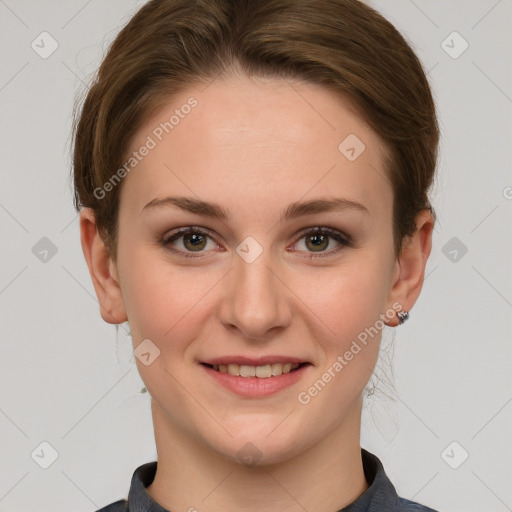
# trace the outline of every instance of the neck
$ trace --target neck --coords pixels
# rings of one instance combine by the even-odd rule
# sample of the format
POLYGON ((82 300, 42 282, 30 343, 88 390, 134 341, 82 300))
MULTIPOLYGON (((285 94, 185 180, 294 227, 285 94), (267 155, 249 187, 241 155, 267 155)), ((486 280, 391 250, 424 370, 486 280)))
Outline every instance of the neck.
POLYGON ((153 398, 152 408, 158 459, 157 471, 153 482, 147 489, 148 494, 158 503, 171 512, 182 510, 194 512, 240 511, 247 512, 317 512, 336 511, 355 501, 368 487, 363 470, 360 445, 360 434, 361 400, 354 405, 355 410, 347 415, 347 420, 335 431, 296 457, 279 463, 249 467, 229 460, 171 424, 153 398))

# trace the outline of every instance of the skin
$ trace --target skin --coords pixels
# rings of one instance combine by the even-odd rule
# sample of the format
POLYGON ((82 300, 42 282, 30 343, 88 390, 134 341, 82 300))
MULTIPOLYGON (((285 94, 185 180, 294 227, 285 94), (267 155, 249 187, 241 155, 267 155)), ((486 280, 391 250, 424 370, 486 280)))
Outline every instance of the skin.
MULTIPOLYGON (((158 459, 157 474, 147 493, 168 510, 229 511, 336 511, 352 502, 367 489, 359 447, 362 394, 377 361, 381 331, 307 404, 298 403, 297 394, 308 389, 349 347, 358 334, 399 303, 402 310, 410 311, 420 293, 431 245, 433 218, 427 210, 416 216, 417 232, 405 241, 399 259, 393 255, 392 220, 393 193, 383 166, 383 143, 347 102, 322 86, 280 80, 252 79, 240 74, 201 86, 190 86, 138 130, 130 149, 138 150, 155 128, 193 95, 199 103, 124 179, 121 192, 118 262, 112 262, 97 231, 92 212, 85 208, 80 217, 82 247, 105 321, 114 324, 130 320, 134 349, 146 338, 160 349, 160 354, 148 367, 136 358, 138 370, 150 393, 158 459), (241 398, 216 384, 199 363, 209 358, 236 354, 252 356, 279 354, 297 356, 312 363, 299 382, 267 398, 241 398), (171 207, 140 213, 147 202, 171 194, 216 202, 229 211, 229 219, 221 221, 171 207), (353 210, 322 212, 280 222, 280 213, 293 201, 341 197, 362 203, 370 213, 353 210), (189 225, 208 229, 214 234, 194 253, 194 246, 181 237, 171 247, 201 257, 188 259, 158 244, 161 237, 189 225), (318 250, 303 230, 323 225, 354 237, 353 246, 344 246, 332 238, 318 250), (356 134, 367 148, 355 161, 349 161, 337 147, 350 134, 356 134), (249 264, 235 250, 248 235, 262 246, 262 255, 249 264), (245 465, 237 453, 250 441, 261 457, 252 465, 245 465)), ((393 327, 399 323, 396 315, 387 317, 386 324, 393 327)))

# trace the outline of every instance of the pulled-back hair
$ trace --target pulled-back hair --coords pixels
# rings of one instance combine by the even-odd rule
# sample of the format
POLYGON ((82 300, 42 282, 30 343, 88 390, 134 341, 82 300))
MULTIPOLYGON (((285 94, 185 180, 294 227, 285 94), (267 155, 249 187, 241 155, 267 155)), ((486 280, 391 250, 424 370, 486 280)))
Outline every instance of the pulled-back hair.
POLYGON ((419 211, 429 208, 435 220, 435 213, 427 197, 434 177, 438 152, 439 130, 434 102, 426 75, 417 56, 397 29, 375 10, 359 0, 151 0, 142 6, 123 28, 109 47, 88 91, 80 111, 75 109, 73 123, 73 159, 74 203, 76 210, 86 207, 94 211, 97 227, 113 260, 117 261, 117 243, 120 184, 101 197, 96 191, 107 183, 124 162, 133 136, 142 125, 177 94, 190 85, 228 76, 235 70, 241 70, 249 76, 289 79, 326 86, 350 103, 385 143, 385 169, 393 190, 393 240, 396 257, 401 252, 403 237, 412 235, 416 229, 414 218, 419 211))

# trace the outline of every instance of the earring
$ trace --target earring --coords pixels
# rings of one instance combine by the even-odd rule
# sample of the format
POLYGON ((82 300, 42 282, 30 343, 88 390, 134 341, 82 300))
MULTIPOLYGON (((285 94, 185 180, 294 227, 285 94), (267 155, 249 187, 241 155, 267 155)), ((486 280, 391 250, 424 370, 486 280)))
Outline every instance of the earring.
POLYGON ((400 325, 404 323, 409 317, 409 312, 405 311, 401 311, 397 313, 397 315, 399 319, 399 323, 400 325))

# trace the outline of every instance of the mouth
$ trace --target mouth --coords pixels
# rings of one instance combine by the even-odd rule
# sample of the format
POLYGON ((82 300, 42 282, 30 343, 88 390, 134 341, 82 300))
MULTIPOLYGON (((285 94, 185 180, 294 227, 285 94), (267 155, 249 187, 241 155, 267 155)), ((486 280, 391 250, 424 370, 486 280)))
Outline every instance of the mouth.
POLYGON ((315 366, 307 360, 285 355, 263 355, 259 357, 250 357, 239 355, 231 355, 213 358, 200 362, 200 366, 215 383, 244 399, 257 399, 271 396, 295 385, 304 378, 311 371, 307 368, 315 366))
POLYGON ((295 362, 291 362, 279 363, 275 363, 255 366, 251 365, 231 363, 227 364, 217 364, 201 363, 202 365, 210 368, 220 373, 228 374, 237 377, 256 377, 262 379, 266 379, 274 377, 278 377, 284 374, 292 373, 305 366, 311 365, 309 362, 303 362, 299 363, 295 362))

